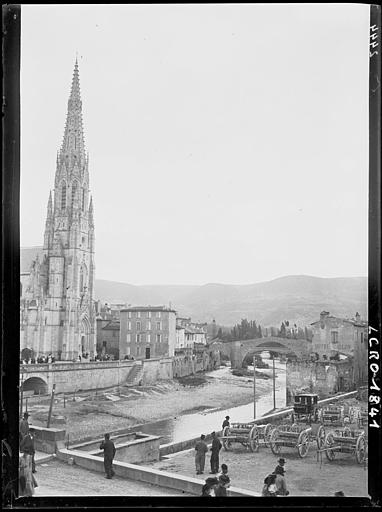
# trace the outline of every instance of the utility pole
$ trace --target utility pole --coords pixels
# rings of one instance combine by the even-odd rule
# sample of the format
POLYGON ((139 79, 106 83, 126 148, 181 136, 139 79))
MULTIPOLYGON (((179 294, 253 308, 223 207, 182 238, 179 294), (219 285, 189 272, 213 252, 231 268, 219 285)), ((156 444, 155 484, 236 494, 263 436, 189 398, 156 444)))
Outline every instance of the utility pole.
POLYGON ((275 358, 274 353, 272 358, 273 364, 273 409, 276 409, 276 402, 275 385, 275 358))
POLYGON ((49 412, 48 417, 47 424, 47 428, 51 427, 50 426, 50 424, 51 418, 53 405, 55 392, 55 384, 53 384, 53 387, 51 397, 49 412))
POLYGON ((254 419, 256 419, 256 369, 255 358, 255 354, 253 357, 253 389, 254 407, 254 419))

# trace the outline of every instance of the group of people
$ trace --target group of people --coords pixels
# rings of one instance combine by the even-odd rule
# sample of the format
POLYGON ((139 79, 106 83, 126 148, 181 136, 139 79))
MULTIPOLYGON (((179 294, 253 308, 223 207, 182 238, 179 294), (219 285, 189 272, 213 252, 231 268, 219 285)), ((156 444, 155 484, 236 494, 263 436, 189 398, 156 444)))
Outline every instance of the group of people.
POLYGON ((289 495, 289 491, 287 489, 285 477, 285 466, 284 468, 286 462, 284 458, 280 458, 276 467, 275 470, 264 479, 264 485, 262 491, 262 496, 285 496, 289 495))
POLYGON ((55 357, 50 354, 47 356, 39 356, 36 358, 33 357, 28 359, 22 359, 20 360, 20 364, 25 364, 23 365, 30 364, 42 364, 46 363, 50 364, 55 362, 56 361, 55 357))
POLYGON ((25 412, 19 426, 19 449, 22 455, 19 459, 19 496, 31 496, 34 494, 34 490, 38 485, 33 473, 36 473, 35 454, 34 439, 29 426, 29 416, 28 412, 25 412))

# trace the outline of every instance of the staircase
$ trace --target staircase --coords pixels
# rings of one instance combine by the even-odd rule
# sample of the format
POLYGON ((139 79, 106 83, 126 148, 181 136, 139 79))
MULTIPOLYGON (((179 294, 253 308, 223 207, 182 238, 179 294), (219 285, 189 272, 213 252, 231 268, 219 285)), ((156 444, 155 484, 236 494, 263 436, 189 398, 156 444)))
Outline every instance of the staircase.
POLYGON ((143 365, 139 364, 135 364, 127 377, 125 382, 124 385, 129 387, 138 385, 143 373, 143 365))

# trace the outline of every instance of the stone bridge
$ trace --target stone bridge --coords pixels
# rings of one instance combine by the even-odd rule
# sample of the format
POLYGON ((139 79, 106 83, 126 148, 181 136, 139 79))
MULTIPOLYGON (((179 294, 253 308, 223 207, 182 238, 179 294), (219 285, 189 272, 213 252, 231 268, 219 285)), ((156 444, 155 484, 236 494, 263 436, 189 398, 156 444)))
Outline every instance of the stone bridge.
POLYGON ((263 351, 273 351, 283 355, 292 354, 300 360, 304 360, 308 358, 311 351, 311 342, 305 339, 295 339, 275 337, 264 337, 255 339, 234 341, 230 342, 215 342, 211 345, 230 358, 232 368, 241 368, 244 360, 247 355, 251 354, 259 353, 263 351))

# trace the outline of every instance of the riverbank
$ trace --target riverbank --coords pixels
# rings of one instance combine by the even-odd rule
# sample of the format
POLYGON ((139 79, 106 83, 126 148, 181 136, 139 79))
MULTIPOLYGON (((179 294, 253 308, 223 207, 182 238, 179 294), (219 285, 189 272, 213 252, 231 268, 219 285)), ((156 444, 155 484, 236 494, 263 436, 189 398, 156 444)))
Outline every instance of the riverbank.
MULTIPOLYGON (((228 408, 251 403, 253 399, 253 380, 246 377, 233 376, 226 367, 218 370, 204 374, 197 374, 194 379, 190 378, 186 379, 160 382, 153 386, 139 386, 135 388, 127 388, 123 387, 98 393, 94 392, 77 396, 66 396, 65 403, 62 396, 57 396, 54 406, 51 426, 65 429, 71 442, 89 437, 101 436, 105 433, 127 428, 144 423, 167 419, 194 412, 200 412, 210 410, 224 410, 228 408)), ((45 399, 39 403, 29 404, 30 424, 41 425, 46 425, 49 407, 49 400, 45 399)), ((271 380, 258 380, 256 389, 257 397, 261 397, 270 392, 272 385, 271 380)), ((220 428, 220 424, 215 427, 220 428)))

